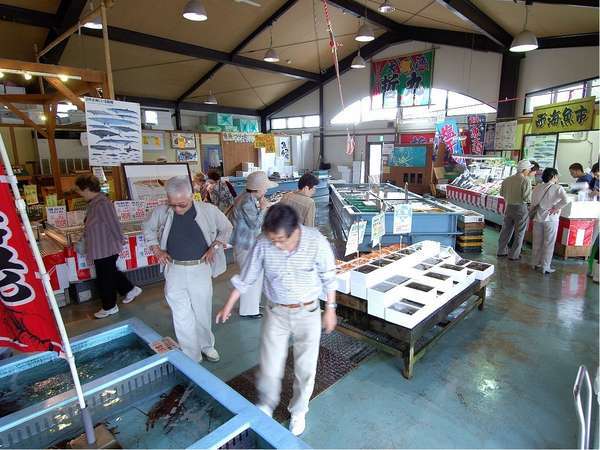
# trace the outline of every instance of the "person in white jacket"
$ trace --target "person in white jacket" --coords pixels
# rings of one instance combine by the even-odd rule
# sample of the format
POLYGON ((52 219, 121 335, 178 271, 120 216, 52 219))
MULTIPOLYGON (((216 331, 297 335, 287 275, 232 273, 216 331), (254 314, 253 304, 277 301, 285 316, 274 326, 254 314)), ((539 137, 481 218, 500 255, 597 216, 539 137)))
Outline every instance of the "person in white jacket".
POLYGON ((531 208, 536 210, 533 220, 532 267, 536 269, 540 268, 544 274, 554 273, 555 269, 551 267, 551 263, 556 240, 559 222, 560 210, 570 202, 563 187, 558 184, 559 174, 557 170, 553 168, 547 168, 543 171, 542 178, 542 183, 538 184, 533 191, 531 208))

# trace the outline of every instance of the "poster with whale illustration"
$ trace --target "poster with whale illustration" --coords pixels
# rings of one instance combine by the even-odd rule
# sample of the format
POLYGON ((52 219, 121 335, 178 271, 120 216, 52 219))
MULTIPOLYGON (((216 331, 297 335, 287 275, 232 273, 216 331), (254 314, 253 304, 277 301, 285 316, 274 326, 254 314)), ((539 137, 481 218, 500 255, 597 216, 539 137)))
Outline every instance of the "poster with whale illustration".
POLYGON ((143 161, 142 150, 142 139, 140 109, 140 105, 136 103, 89 97, 85 97, 86 123, 90 166, 118 166, 123 163, 138 163, 143 161))

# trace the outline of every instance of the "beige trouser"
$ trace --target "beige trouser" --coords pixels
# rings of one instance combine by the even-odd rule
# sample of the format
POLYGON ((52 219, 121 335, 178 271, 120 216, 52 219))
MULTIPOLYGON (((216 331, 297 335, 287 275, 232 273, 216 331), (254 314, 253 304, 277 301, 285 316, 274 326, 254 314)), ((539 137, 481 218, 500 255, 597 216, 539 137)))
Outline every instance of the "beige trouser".
POLYGON ((260 368, 257 383, 259 402, 274 409, 278 406, 280 399, 281 386, 288 352, 289 339, 292 339, 294 363, 294 373, 293 396, 289 404, 288 409, 292 415, 307 413, 309 401, 313 391, 317 365, 321 332, 321 315, 318 300, 312 304, 299 308, 288 308, 268 303, 261 335, 260 354, 260 368))
POLYGON ((532 253, 532 260, 531 262, 533 266, 541 266, 544 271, 550 268, 554 250, 559 223, 558 221, 550 221, 540 222, 534 221, 533 226, 532 253))
POLYGON ((212 315, 212 297, 213 289, 210 265, 203 263, 198 265, 187 266, 168 264, 165 269, 165 297, 172 311, 174 327, 178 342, 183 352, 195 361, 202 360, 201 350, 214 347, 214 337, 211 331, 212 315))
MULTIPOLYGON (((247 291, 240 296, 240 303, 239 312, 241 316, 256 315, 261 311, 259 309, 262 294, 263 280, 263 274, 262 270, 259 278, 254 284, 249 287, 247 291)), ((245 265, 247 257, 250 255, 250 250, 238 249, 234 246, 234 258, 240 268, 240 272, 245 265)))
POLYGON ((504 219, 499 239, 497 255, 507 255, 513 259, 518 259, 520 256, 523 242, 527 228, 529 218, 528 215, 528 208, 526 204, 518 205, 507 205, 505 212, 504 219), (510 250, 507 246, 512 236, 513 240, 510 250))

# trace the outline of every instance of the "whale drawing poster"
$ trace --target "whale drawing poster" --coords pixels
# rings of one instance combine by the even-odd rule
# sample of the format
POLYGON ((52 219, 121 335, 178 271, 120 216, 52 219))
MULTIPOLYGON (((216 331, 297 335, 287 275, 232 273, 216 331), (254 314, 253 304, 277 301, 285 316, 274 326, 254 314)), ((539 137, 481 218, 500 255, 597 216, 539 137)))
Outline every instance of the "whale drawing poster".
POLYGON ((136 103, 89 97, 85 97, 87 137, 89 153, 89 166, 118 166, 123 163, 139 163, 143 161, 142 152, 142 137, 141 128, 140 105, 136 103))

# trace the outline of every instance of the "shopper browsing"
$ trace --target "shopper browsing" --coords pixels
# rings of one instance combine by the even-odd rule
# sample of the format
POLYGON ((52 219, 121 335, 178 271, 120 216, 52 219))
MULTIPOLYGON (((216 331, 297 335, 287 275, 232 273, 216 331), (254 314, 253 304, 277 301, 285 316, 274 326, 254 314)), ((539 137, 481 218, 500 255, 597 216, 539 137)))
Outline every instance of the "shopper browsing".
MULTIPOLYGON (((587 183, 589 189, 593 191, 594 185, 594 179, 593 175, 585 172, 582 165, 579 163, 574 163, 569 166, 569 171, 572 178, 576 179, 576 183, 587 183)), ((576 191, 580 189, 575 189, 576 191)))
POLYGON ((529 175, 532 164, 526 160, 520 160, 517 165, 517 173, 503 180, 501 187, 500 194, 504 199, 506 206, 504 219, 499 239, 497 256, 501 257, 508 256, 510 260, 519 260, 528 222, 528 205, 531 201, 531 194, 532 190, 529 175), (514 238, 510 247, 508 247, 511 237, 514 238))
MULTIPOLYGON (((245 267, 252 248, 260 232, 267 209, 271 204, 265 197, 266 191, 270 188, 276 187, 277 183, 270 181, 265 172, 259 171, 251 173, 247 178, 246 191, 236 199, 231 216, 234 228, 232 239, 232 243, 234 250, 234 257, 241 270, 245 267)), ((260 318, 260 302, 262 294, 263 277, 261 272, 254 283, 241 295, 239 313, 241 317, 252 318, 260 318)))
POLYGON ((214 205, 218 207, 221 211, 225 213, 232 207, 235 198, 237 194, 233 186, 226 180, 221 177, 219 173, 215 171, 208 172, 209 183, 207 188, 209 201, 214 205))
POLYGON ((262 227, 263 233, 258 239, 252 250, 249 261, 240 275, 232 277, 232 283, 235 287, 225 305, 216 315, 217 323, 224 322, 230 318, 232 310, 241 293, 245 292, 260 276, 263 271, 265 276, 265 293, 269 301, 261 335, 260 352, 260 366, 257 384, 260 409, 269 416, 279 403, 281 386, 290 337, 292 341, 294 362, 294 394, 288 408, 291 414, 290 429, 293 434, 299 435, 305 430, 305 417, 314 386, 322 325, 327 333, 333 331, 337 323, 335 297, 336 284, 334 255, 328 242, 316 229, 302 226, 295 211, 290 206, 278 204, 271 207, 267 213, 262 227), (318 297, 324 291, 328 297, 322 323, 318 297))
POLYGON ((96 274, 96 283, 102 302, 102 308, 93 315, 99 320, 119 312, 116 296, 117 292, 124 297, 122 302, 126 304, 135 299, 143 291, 138 287, 133 285, 115 265, 125 241, 117 215, 111 201, 101 192, 99 179, 92 175, 79 175, 75 181, 74 191, 87 201, 87 210, 84 231, 84 243, 86 257, 94 262, 96 274))
POLYGON ((541 268, 543 273, 547 274, 555 272, 555 269, 551 267, 551 263, 555 245, 559 222, 560 210, 568 204, 569 200, 565 191, 558 183, 559 178, 557 169, 551 168, 547 168, 543 171, 542 178, 543 183, 536 186, 532 194, 532 209, 535 213, 532 218, 533 224, 532 258, 531 263, 534 269, 541 268))
POLYGON ((305 226, 314 227, 315 223, 316 208, 314 199, 312 198, 316 191, 316 186, 320 183, 317 177, 310 173, 306 173, 298 180, 298 191, 286 193, 282 198, 280 203, 289 205, 295 210, 299 217, 300 223, 305 226))
POLYGON ((211 329, 213 287, 211 277, 215 277, 223 273, 226 267, 224 248, 230 237, 232 226, 223 213, 211 204, 194 201, 188 177, 175 177, 168 180, 165 186, 169 203, 157 207, 143 226, 145 239, 154 254, 164 266, 165 282, 165 297, 172 311, 174 327, 178 342, 185 354, 196 361, 202 361, 203 355, 210 361, 215 362, 219 360, 219 355, 214 346, 214 338, 211 329))

